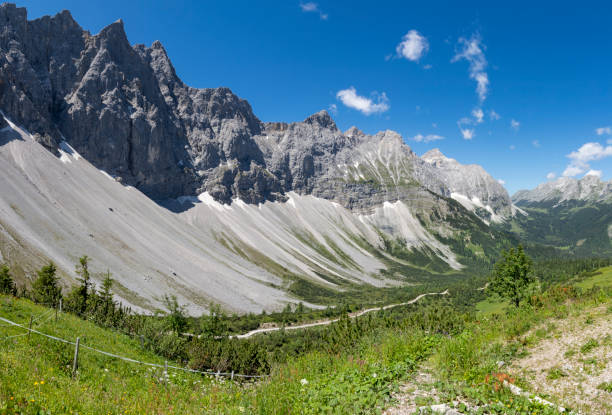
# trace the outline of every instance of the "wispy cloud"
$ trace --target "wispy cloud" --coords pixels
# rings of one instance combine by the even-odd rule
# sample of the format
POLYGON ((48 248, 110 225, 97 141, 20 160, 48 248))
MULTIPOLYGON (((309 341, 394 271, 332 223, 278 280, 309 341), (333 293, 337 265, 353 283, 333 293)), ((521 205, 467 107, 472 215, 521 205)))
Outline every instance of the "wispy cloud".
POLYGON ((520 122, 519 122, 514 119, 512 119, 510 123, 511 128, 515 130, 516 131, 518 131, 520 127, 520 122))
POLYGON ((604 127, 596 128, 595 131, 598 136, 605 135, 612 135, 612 127, 608 126, 604 127))
POLYGON ((484 114, 483 110, 480 108, 475 108, 471 113, 477 125, 483 122, 484 114))
POLYGON ((538 148, 542 147, 541 146, 540 142, 538 141, 540 140, 536 140, 532 141, 532 143, 533 147, 538 148))
POLYGON ((411 138, 413 140, 417 142, 422 142, 427 143, 433 141, 441 140, 445 138, 444 137, 439 135, 433 134, 424 135, 420 134, 418 134, 411 138))
POLYGON ((397 45, 396 50, 398 56, 417 63, 421 57, 429 50, 429 45, 427 39, 416 30, 410 30, 407 34, 402 37, 402 41, 397 45))
POLYGON ((455 62, 464 59, 469 63, 469 77, 477 82, 476 91, 481 103, 486 99, 489 87, 489 79, 486 71, 487 61, 484 52, 485 47, 482 43, 481 38, 479 34, 475 34, 470 38, 460 38, 458 42, 458 50, 450 62, 455 62))
POLYGON ((509 148, 511 150, 515 150, 516 148, 516 146, 514 145, 510 145, 509 148))
POLYGON ((336 113, 337 115, 337 105, 335 104, 330 104, 329 109, 330 112, 335 115, 336 113))
POLYGON ((492 120, 499 120, 501 117, 498 113, 493 110, 490 110, 489 113, 489 118, 492 120))
POLYGON ((505 185, 506 183, 504 180, 500 179, 498 179, 498 181, 501 185, 505 185))
POLYGON ((300 3, 300 7, 303 12, 312 13, 318 13, 320 18, 323 20, 327 20, 328 18, 328 14, 324 13, 320 8, 318 4, 314 2, 307 2, 305 3, 300 3))
POLYGON ((379 94, 375 92, 370 95, 374 98, 369 98, 358 95, 355 88, 352 86, 347 89, 342 90, 337 93, 336 96, 345 106, 355 109, 366 115, 370 115, 374 113, 382 113, 386 111, 390 108, 389 101, 385 93, 379 94))
POLYGON ((575 176, 590 170, 590 162, 598 160, 612 156, 612 145, 603 146, 597 142, 589 142, 582 145, 579 149, 568 154, 567 156, 571 161, 563 173, 564 176, 575 176))
POLYGON ((548 180, 552 180, 556 178, 556 173, 552 172, 549 172, 546 176, 546 177, 548 180))

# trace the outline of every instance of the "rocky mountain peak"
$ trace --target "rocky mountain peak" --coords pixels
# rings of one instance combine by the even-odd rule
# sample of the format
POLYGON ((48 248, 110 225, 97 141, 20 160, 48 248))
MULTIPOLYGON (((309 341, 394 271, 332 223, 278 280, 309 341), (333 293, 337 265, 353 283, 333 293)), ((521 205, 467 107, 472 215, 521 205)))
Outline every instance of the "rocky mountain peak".
POLYGON ((420 158, 430 164, 453 163, 458 163, 454 159, 446 157, 438 148, 430 150, 425 153, 420 158))
POLYGON ((337 126, 330 115, 326 110, 322 110, 308 117, 303 122, 311 125, 315 124, 323 128, 326 128, 332 130, 337 130, 337 126))

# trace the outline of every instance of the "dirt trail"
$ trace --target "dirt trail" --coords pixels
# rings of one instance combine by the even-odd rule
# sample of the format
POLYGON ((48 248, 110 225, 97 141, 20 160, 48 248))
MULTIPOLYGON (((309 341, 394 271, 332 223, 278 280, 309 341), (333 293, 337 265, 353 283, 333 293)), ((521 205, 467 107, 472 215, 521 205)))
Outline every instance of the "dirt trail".
MULTIPOLYGON (((437 293, 428 293, 422 294, 407 302, 392 304, 381 307, 370 308, 349 314, 349 318, 354 318, 365 315, 365 314, 377 311, 385 310, 401 306, 412 304, 417 302, 425 296, 436 295, 448 295, 448 289, 443 292, 437 293)), ((284 327, 284 330, 295 330, 328 325, 338 321, 339 317, 334 319, 330 319, 309 323, 292 326, 288 326, 284 327)), ((240 335, 231 336, 231 338, 248 338, 254 335, 281 330, 281 327, 272 327, 268 328, 264 328, 256 329, 240 335)))
POLYGON ((604 382, 612 382, 612 318, 607 304, 588 310, 561 320, 555 320, 530 332, 527 336, 546 331, 546 336, 531 349, 529 355, 517 361, 511 366, 511 370, 521 375, 532 384, 534 392, 551 396, 551 400, 557 400, 585 414, 612 414, 612 394, 597 387, 604 382))

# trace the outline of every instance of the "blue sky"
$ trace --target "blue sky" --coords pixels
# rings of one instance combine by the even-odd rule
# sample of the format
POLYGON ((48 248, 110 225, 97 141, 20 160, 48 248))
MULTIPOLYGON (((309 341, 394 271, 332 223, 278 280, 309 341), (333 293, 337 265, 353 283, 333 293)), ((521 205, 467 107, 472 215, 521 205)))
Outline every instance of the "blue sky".
POLYGON ((553 175, 573 174, 581 178, 587 171, 600 172, 607 181, 612 177, 612 16, 612 6, 604 2, 512 2, 502 7, 493 2, 322 1, 115 1, 32 0, 17 3, 28 8, 29 19, 69 9, 82 27, 93 33, 121 17, 131 44, 162 41, 180 77, 192 87, 227 86, 251 103, 257 116, 264 121, 298 121, 322 109, 329 109, 341 130, 354 125, 370 134, 388 128, 399 132, 418 155, 434 147, 463 163, 478 163, 504 183, 510 192, 535 186, 553 175))

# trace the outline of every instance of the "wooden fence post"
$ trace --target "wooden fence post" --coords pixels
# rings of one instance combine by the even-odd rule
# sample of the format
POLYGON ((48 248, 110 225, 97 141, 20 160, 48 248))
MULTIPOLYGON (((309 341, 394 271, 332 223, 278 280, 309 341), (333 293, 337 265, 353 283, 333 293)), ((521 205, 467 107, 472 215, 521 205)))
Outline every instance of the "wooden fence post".
POLYGON ((232 370, 231 375, 231 380, 235 379, 234 378, 234 370, 232 370))
POLYGON ((75 345, 75 350, 73 364, 72 376, 74 377, 78 368, 78 357, 79 351, 80 337, 77 337, 75 345))
POLYGON ((28 337, 28 342, 30 341, 32 325, 33 321, 33 317, 31 314, 29 322, 28 337))

